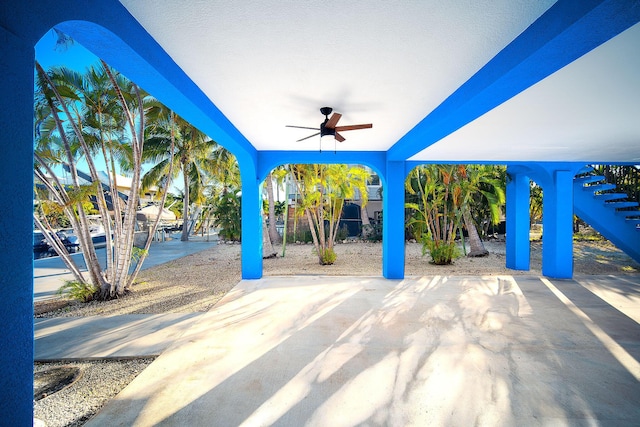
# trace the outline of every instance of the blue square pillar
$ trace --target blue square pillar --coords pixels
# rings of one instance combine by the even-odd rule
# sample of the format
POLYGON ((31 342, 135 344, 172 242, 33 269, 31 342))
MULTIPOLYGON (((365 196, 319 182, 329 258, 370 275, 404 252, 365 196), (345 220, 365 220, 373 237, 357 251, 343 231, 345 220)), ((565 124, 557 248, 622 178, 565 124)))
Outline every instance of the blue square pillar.
POLYGON ((568 170, 556 170, 551 173, 551 185, 543 186, 543 228, 542 271, 543 275, 554 278, 571 278, 573 274, 573 179, 574 173, 568 170))
POLYGON ((400 279, 404 278, 405 259, 405 242, 404 238, 405 220, 404 216, 405 208, 405 190, 404 186, 405 178, 405 161, 395 161, 393 162, 387 162, 383 192, 383 276, 388 279, 400 279))
POLYGON ((241 251, 242 279, 258 279, 262 277, 263 270, 262 257, 262 201, 260 191, 260 187, 255 166, 246 162, 241 162, 240 166, 242 186, 241 222, 242 226, 241 231, 241 240, 242 246, 241 251))
POLYGON ((33 330, 33 153, 34 48, 0 27, 2 50, 0 57, 0 87, 2 91, 0 114, 1 133, 0 151, 4 165, 0 170, 0 252, 0 286, 3 295, 0 301, 0 321, 2 325, 0 336, 0 388, 3 392, 0 402, 0 424, 20 426, 32 425, 33 419, 33 359, 34 355, 33 330))
POLYGON ((515 171, 511 168, 507 168, 507 175, 508 177, 506 185, 506 267, 515 270, 530 270, 530 238, 529 234, 530 224, 530 180, 524 173, 515 171))

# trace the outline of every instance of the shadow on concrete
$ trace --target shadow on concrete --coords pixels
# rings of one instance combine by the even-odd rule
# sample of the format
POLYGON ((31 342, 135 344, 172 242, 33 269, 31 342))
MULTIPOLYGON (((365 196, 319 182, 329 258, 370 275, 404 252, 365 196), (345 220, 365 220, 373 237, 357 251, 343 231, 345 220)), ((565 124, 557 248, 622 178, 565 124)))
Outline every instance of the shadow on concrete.
POLYGON ((536 277, 433 277, 394 281, 375 278, 296 277, 244 281, 190 329, 137 378, 88 425, 296 425, 497 425, 634 423, 640 415, 637 398, 640 393, 638 364, 639 325, 572 281, 550 281, 536 277), (582 315, 588 312, 591 323, 582 315))

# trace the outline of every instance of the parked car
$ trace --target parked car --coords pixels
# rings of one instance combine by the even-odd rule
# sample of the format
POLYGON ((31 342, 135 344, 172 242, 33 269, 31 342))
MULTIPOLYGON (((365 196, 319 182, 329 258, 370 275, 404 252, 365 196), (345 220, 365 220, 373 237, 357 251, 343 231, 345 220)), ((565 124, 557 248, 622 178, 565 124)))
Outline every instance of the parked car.
MULTIPOLYGON (((34 231, 33 236, 33 243, 34 259, 43 258, 57 255, 54 249, 51 247, 41 231, 34 231)), ((69 253, 74 253, 78 251, 79 245, 76 236, 69 235, 63 231, 59 231, 55 233, 61 241, 69 253)))

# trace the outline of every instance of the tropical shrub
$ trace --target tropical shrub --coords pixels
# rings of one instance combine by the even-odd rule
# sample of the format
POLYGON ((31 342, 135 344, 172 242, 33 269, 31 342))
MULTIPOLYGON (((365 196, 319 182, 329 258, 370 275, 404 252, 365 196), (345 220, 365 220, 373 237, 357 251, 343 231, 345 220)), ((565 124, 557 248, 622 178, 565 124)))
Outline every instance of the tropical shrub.
POLYGON ((423 245, 422 252, 423 257, 428 252, 434 264, 439 265, 448 265, 452 263, 454 259, 459 256, 459 251, 455 243, 456 242, 445 242, 432 239, 430 235, 423 233, 422 240, 423 245))
POLYGON ((334 248, 327 248, 323 250, 321 250, 320 260, 321 258, 321 265, 333 265, 337 257, 337 255, 333 249, 334 248))
POLYGON ((93 300, 99 290, 98 287, 89 283, 73 280, 69 281, 66 281, 65 284, 58 289, 57 294, 63 296, 67 297, 69 299, 82 302, 88 302, 93 300))

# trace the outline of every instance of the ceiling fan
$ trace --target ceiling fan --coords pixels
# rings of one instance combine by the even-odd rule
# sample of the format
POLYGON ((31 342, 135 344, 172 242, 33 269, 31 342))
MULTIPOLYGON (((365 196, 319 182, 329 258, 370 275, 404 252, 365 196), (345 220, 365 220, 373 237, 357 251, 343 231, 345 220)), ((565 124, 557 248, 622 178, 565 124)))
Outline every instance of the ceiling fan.
POLYGON ((320 128, 306 127, 302 126, 286 125, 286 127, 305 129, 317 130, 318 132, 306 137, 300 139, 295 142, 299 142, 313 137, 319 135, 322 137, 327 136, 333 136, 339 142, 345 141, 345 138, 338 132, 363 129, 372 128, 372 124, 363 124, 339 126, 337 124, 342 115, 339 113, 333 113, 329 119, 329 115, 334 111, 331 107, 323 107, 319 110, 325 117, 324 122, 320 124, 320 128))

